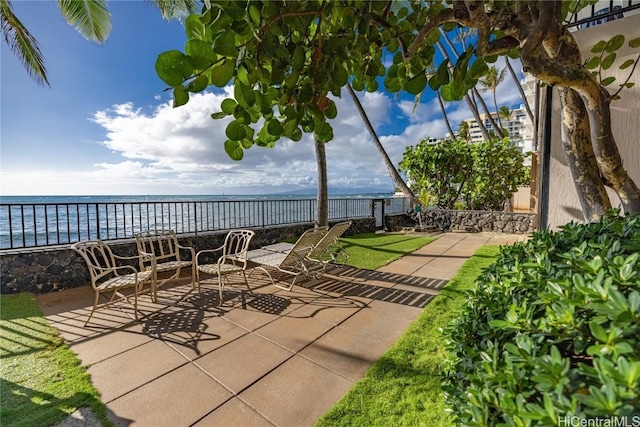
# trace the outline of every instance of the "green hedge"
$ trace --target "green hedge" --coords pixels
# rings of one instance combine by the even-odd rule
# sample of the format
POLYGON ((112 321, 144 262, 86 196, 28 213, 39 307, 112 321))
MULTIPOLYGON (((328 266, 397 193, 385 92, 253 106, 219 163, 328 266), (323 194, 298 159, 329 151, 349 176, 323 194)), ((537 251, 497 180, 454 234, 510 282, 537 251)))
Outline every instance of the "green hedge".
POLYGON ((567 425, 567 419, 629 416, 628 421, 640 420, 640 265, 638 259, 640 248, 640 215, 621 217, 612 212, 596 223, 567 225, 558 232, 538 232, 527 242, 503 247, 497 261, 484 271, 469 294, 468 304, 457 321, 446 330, 448 356, 444 364, 444 386, 446 402, 459 425, 567 425))

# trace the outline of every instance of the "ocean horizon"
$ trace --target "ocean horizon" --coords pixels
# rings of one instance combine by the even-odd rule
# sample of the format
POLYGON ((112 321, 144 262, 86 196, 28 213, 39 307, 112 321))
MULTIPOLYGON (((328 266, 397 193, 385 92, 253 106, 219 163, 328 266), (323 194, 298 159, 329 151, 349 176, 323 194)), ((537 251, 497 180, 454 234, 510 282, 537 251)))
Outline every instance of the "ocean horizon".
MULTIPOLYGON (((0 249, 55 245, 95 238, 106 239, 130 238, 138 231, 172 228, 178 233, 187 233, 269 226, 305 222, 313 222, 317 196, 310 194, 223 195, 98 195, 50 196, 0 196, 0 249)), ((404 199, 394 198, 392 193, 336 194, 329 195, 329 219, 353 218, 372 215, 372 199, 387 199, 389 210, 406 209, 404 199)))

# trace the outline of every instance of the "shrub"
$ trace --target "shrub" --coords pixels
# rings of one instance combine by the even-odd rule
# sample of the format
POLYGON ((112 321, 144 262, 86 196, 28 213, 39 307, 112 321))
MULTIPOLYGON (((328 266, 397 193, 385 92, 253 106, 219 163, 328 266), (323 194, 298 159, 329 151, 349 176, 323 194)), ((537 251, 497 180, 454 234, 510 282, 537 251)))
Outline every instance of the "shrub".
POLYGON ((497 261, 483 272, 468 295, 469 301, 459 318, 446 329, 448 356, 443 365, 445 398, 457 423, 464 425, 567 425, 568 417, 592 418, 618 416, 640 416, 640 264, 638 260, 640 249, 640 215, 621 217, 612 212, 598 222, 587 224, 568 224, 559 232, 536 232, 528 242, 503 247, 497 261))

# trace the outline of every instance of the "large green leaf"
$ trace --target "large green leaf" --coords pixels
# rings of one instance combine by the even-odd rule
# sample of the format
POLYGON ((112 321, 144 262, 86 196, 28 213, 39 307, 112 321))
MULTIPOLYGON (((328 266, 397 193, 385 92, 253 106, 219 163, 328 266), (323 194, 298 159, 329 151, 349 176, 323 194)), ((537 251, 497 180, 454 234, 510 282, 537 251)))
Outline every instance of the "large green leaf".
POLYGON ((164 82, 170 86, 175 87, 180 85, 192 75, 193 71, 193 67, 187 57, 181 52, 176 50, 172 50, 163 53, 158 56, 155 66, 157 74, 164 82))
POLYGON ((427 83, 427 79, 426 74, 422 73, 406 81, 404 85, 404 89, 411 94, 416 95, 423 91, 427 83))
POLYGON ((237 120, 234 120, 228 124, 225 130, 225 133, 228 138, 233 141, 238 141, 244 139, 247 135, 246 129, 244 124, 237 120))
POLYGON ((181 86, 176 86, 173 91, 174 100, 173 103, 173 108, 175 108, 183 105, 187 103, 189 99, 189 93, 181 86))
POLYGON ((185 20, 185 31, 188 39, 195 40, 206 41, 206 33, 205 26, 198 15, 189 15, 185 20))
POLYGON ((233 77, 233 73, 235 68, 235 62, 232 60, 226 59, 216 66, 212 67, 209 73, 210 83, 218 87, 222 87, 226 86, 233 77))
POLYGON ((186 88, 187 91, 192 92, 200 92, 204 90, 208 85, 209 84, 209 80, 207 76, 205 75, 200 75, 189 83, 186 88))
POLYGON ((236 46, 235 34, 231 31, 227 31, 222 33, 214 40, 213 45, 213 51, 220 55, 234 58, 238 57, 239 50, 236 46))
POLYGON ((204 69, 216 61, 217 55, 212 51, 211 45, 201 40, 194 39, 187 41, 185 48, 185 53, 191 60, 192 65, 197 69, 204 69))
POLYGON ((237 105, 237 102, 233 99, 229 98, 225 98, 222 102, 221 105, 221 109, 225 114, 230 115, 234 114, 235 109, 237 105))
POLYGON ((238 161, 242 160, 243 156, 243 150, 240 143, 237 141, 226 140, 224 144, 225 151, 229 157, 233 160, 238 161))

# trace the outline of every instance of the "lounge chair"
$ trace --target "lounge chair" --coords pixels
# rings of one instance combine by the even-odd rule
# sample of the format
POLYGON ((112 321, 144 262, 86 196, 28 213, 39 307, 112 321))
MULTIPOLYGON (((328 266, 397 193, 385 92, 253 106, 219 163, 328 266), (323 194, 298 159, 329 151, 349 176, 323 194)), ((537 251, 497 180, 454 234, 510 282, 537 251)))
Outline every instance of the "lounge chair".
POLYGON ((227 275, 235 273, 242 273, 246 286, 250 290, 245 273, 247 266, 247 254, 250 242, 255 233, 250 230, 233 230, 228 233, 222 246, 214 249, 199 251, 196 256, 196 266, 198 290, 200 290, 200 272, 218 276, 220 303, 223 299, 223 292, 224 284, 222 278, 224 277, 229 282, 227 275), (221 251, 222 253, 215 263, 206 263, 201 255, 210 254, 221 251))
MULTIPOLYGON (((340 260, 346 260, 349 256, 340 243, 339 239, 351 225, 353 221, 346 221, 335 224, 316 244, 307 256, 309 258, 314 261, 319 261, 324 263, 333 262, 340 260)), ((280 252, 287 253, 294 244, 283 242, 265 246, 261 249, 263 249, 275 252, 280 252)))
POLYGON ((291 290, 300 275, 310 276, 317 273, 323 269, 323 263, 316 261, 310 260, 308 256, 318 242, 327 232, 327 226, 306 230, 296 242, 291 246, 287 252, 277 252, 261 248, 247 252, 247 260, 252 263, 257 264, 257 268, 263 270, 269 277, 273 285, 279 288, 287 290, 291 290), (277 285, 266 267, 273 268, 280 272, 294 276, 293 280, 289 286, 277 285))
MULTIPOLYGON (((118 301, 124 300, 131 304, 129 300, 130 295, 125 295, 119 291, 127 288, 133 288, 133 304, 136 321, 138 319, 137 298, 144 285, 149 283, 154 290, 155 275, 151 269, 144 271, 139 271, 131 265, 120 265, 116 263, 138 261, 141 256, 129 257, 123 257, 114 255, 109 246, 100 240, 91 240, 73 244, 71 248, 83 258, 88 268, 92 287, 95 293, 94 305, 84 325, 86 326, 99 305, 99 297, 104 293, 112 292, 111 298, 105 303, 99 306, 103 307, 118 301)), ((151 257, 147 257, 149 262, 155 267, 155 260, 151 257)))

